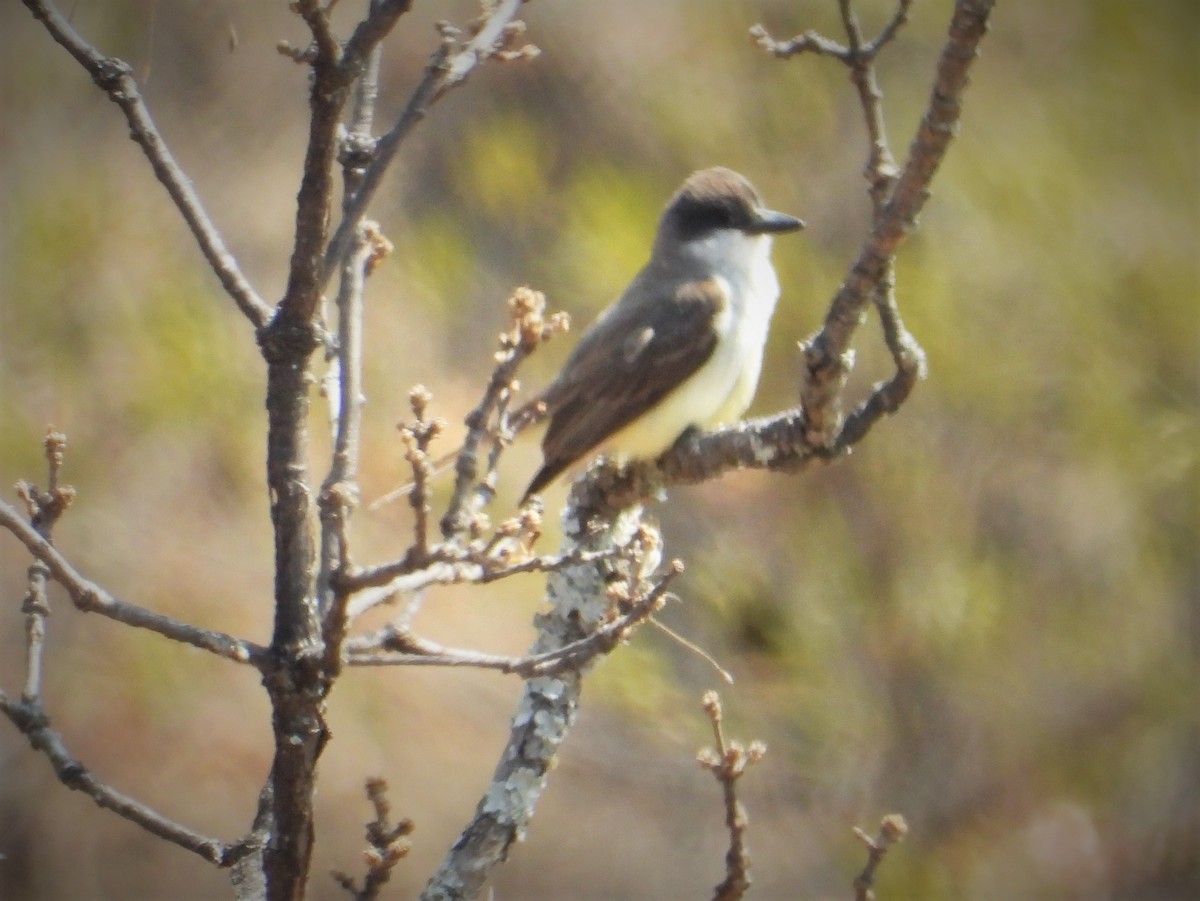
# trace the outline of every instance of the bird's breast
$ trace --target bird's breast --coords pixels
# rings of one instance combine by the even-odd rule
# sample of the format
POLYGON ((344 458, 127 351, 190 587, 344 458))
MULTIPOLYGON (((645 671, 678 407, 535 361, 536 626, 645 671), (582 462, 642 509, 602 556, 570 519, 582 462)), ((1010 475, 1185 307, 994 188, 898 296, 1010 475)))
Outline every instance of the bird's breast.
POLYGON ((713 321, 713 327, 719 337, 711 356, 699 369, 654 407, 604 443, 604 448, 638 458, 653 458, 666 451, 688 427, 712 428, 736 421, 750 405, 758 383, 769 324, 779 295, 779 285, 767 252, 756 257, 752 266, 712 276, 717 280, 729 301, 713 321))

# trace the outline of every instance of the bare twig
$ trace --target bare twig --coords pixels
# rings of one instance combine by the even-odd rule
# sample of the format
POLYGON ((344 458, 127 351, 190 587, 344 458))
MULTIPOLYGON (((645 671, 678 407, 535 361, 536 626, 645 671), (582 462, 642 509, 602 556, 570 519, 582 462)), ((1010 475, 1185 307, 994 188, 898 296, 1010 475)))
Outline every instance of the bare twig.
POLYGON ((904 817, 899 814, 890 814, 882 819, 878 835, 873 839, 859 827, 854 827, 854 834, 868 848, 868 860, 863 870, 854 880, 855 901, 874 901, 875 895, 873 889, 876 870, 891 846, 903 840, 909 830, 904 817))
POLYGON ((60 781, 70 789, 83 792, 99 806, 112 811, 149 832, 196 854, 215 865, 227 866, 233 863, 235 847, 195 832, 163 816, 147 806, 111 788, 99 780, 80 762, 69 753, 57 732, 50 728, 50 722, 42 710, 40 702, 14 702, 0 691, 0 709, 29 740, 34 748, 47 756, 60 781))
POLYGON ((838 435, 837 446, 841 448, 849 447, 861 440, 872 425, 884 416, 896 412, 910 394, 917 382, 926 376, 926 359, 924 351, 904 326, 895 297, 894 284, 894 267, 890 262, 872 299, 879 314, 883 334, 896 368, 891 378, 873 388, 872 393, 855 410, 848 414, 838 435))
MULTIPOLYGON (((41 695, 42 668, 46 623, 50 610, 46 588, 51 572, 43 561, 35 559, 27 571, 27 592, 22 605, 22 611, 26 619, 26 677, 21 699, 27 703, 38 703, 41 695)), ((54 525, 74 498, 74 489, 69 486, 60 486, 58 481, 66 446, 66 436, 51 429, 47 434, 43 445, 48 465, 47 491, 42 491, 27 483, 19 483, 17 489, 26 504, 32 527, 47 543, 51 542, 54 525)))
POLYGON ((374 818, 367 824, 366 833, 368 848, 363 854, 368 869, 360 889, 353 878, 339 871, 333 872, 333 878, 358 901, 371 901, 379 897, 380 890, 390 879, 392 868, 410 852, 411 844, 407 838, 414 830, 414 823, 406 818, 393 825, 390 820, 390 804, 387 799, 388 782, 377 777, 366 780, 366 792, 374 810, 374 818))
MULTIPOLYGON (((287 344, 278 351, 305 359, 312 349, 312 339, 295 333, 310 329, 324 287, 333 271, 324 271, 322 261, 323 248, 328 234, 328 220, 333 192, 333 164, 339 144, 337 131, 355 74, 342 70, 339 44, 331 29, 326 8, 317 0, 298 0, 291 6, 309 28, 314 41, 304 57, 312 71, 309 94, 310 121, 303 171, 299 190, 287 287, 269 331, 259 337, 269 361, 273 357, 274 344, 263 339, 286 340, 287 344)), ((347 241, 359 230, 357 221, 347 241)))
POLYGON ((323 261, 322 282, 327 281, 341 259, 348 251, 352 238, 381 183, 388 167, 403 140, 417 123, 422 120, 435 99, 440 78, 444 72, 446 61, 453 47, 452 37, 443 36, 442 41, 426 68, 425 75, 410 98, 408 104, 393 128, 376 142, 374 160, 365 171, 357 192, 344 209, 343 218, 325 252, 323 261))
POLYGON ((839 0, 839 7, 849 44, 847 56, 843 60, 851 69, 851 80, 858 92, 871 147, 864 173, 870 185, 870 192, 877 218, 899 173, 887 140, 882 110, 882 95, 875 73, 874 60, 880 49, 888 43, 906 21, 911 0, 901 0, 896 14, 876 41, 864 45, 860 25, 850 0, 839 0))
POLYGON ((454 545, 444 543, 431 546, 426 562, 419 568, 408 554, 399 560, 345 573, 343 579, 346 590, 360 592, 351 603, 351 620, 367 610, 386 602, 395 594, 411 594, 432 586, 469 583, 489 583, 517 575, 536 572, 550 572, 572 566, 595 562, 615 556, 620 552, 619 548, 593 552, 578 550, 563 554, 531 556, 515 563, 468 552, 454 545))
POLYGON ((713 690, 703 696, 702 705, 710 720, 714 732, 715 749, 705 749, 697 755, 698 762, 713 774, 722 787, 725 810, 725 822, 729 835, 729 847, 726 854, 726 877, 714 890, 713 901, 738 901, 750 887, 750 860, 745 841, 748 819, 744 808, 737 796, 736 786, 747 767, 760 761, 767 751, 763 742, 754 741, 745 749, 737 742, 727 742, 723 728, 723 714, 719 695, 713 690))
MULTIPOLYGON (((844 47, 810 32, 788 42, 775 42, 761 25, 752 31, 759 44, 782 59, 808 50, 837 58, 849 68, 862 109, 871 149, 863 171, 868 181, 876 229, 884 222, 886 207, 899 173, 887 140, 882 110, 882 96, 875 73, 874 60, 879 51, 891 41, 908 18, 911 0, 900 0, 897 10, 876 40, 866 43, 851 0, 839 0, 839 9, 848 44, 844 47)), ((841 395, 854 361, 848 341, 832 355, 821 353, 820 343, 823 332, 802 345, 806 360, 806 376, 801 393, 805 442, 814 447, 831 447, 842 430, 841 395)), ((923 366, 901 366, 901 349, 893 340, 900 317, 894 295, 894 264, 889 253, 873 286, 868 286, 869 294, 860 301, 860 309, 869 295, 883 314, 892 320, 884 325, 885 337, 899 368, 886 391, 878 391, 876 400, 856 410, 856 429, 868 423, 868 418, 883 415, 887 400, 892 412, 902 403, 923 371, 923 366)), ((914 339, 905 332, 907 350, 915 349, 918 360, 924 358, 914 339)), ((905 353, 902 360, 907 364, 912 355, 905 353)))
MULTIPOLYGON (((808 375, 806 419, 829 406, 826 389, 841 377, 843 359, 866 304, 876 297, 881 283, 888 277, 894 253, 915 225, 917 215, 928 198, 930 183, 954 135, 961 112, 961 99, 978 45, 986 31, 993 0, 958 0, 950 25, 948 39, 942 51, 928 105, 909 152, 909 158, 877 216, 873 231, 834 299, 822 330, 807 344, 805 353, 808 375)), ((808 438, 844 450, 867 433, 860 422, 854 434, 841 435, 831 431, 839 424, 819 417, 807 423, 808 438)))
POLYGON ((489 496, 486 484, 473 500, 467 496, 477 487, 478 462, 478 448, 489 434, 489 423, 494 412, 507 402, 514 389, 517 368, 540 344, 566 329, 570 321, 563 313, 545 316, 545 297, 539 292, 523 287, 516 289, 508 301, 512 326, 500 335, 500 349, 496 355, 496 365, 480 402, 466 417, 468 433, 455 463, 456 480, 454 490, 441 524, 443 535, 448 538, 459 536, 468 530, 472 519, 489 496))
MULTIPOLYGON (((226 865, 232 862, 232 848, 217 840, 203 836, 165 817, 143 804, 118 792, 101 782, 67 751, 60 735, 52 729, 42 701, 42 658, 45 636, 45 620, 50 611, 45 582, 56 570, 45 559, 36 556, 28 571, 28 589, 22 608, 26 618, 26 674, 20 701, 13 700, 0 690, 0 709, 33 746, 47 757, 60 781, 68 788, 86 793, 98 806, 111 810, 153 834, 189 850, 215 864, 226 865)), ((27 530, 49 548, 54 526, 74 497, 73 488, 58 485, 67 440, 61 433, 50 431, 44 444, 48 465, 48 486, 45 492, 25 482, 17 486, 32 518, 27 530)), ((11 508, 1 504, 1 515, 11 508)))
POLYGON ((372 246, 363 235, 355 251, 344 267, 338 298, 338 340, 337 345, 338 415, 332 463, 320 495, 321 541, 317 590, 323 612, 322 635, 328 671, 335 673, 340 666, 341 646, 348 625, 347 612, 349 594, 342 590, 337 575, 351 565, 349 538, 350 519, 358 501, 358 463, 363 400, 362 387, 363 294, 372 246))
MULTIPOLYGON (((490 6, 481 22, 476 24, 471 37, 462 44, 458 44, 458 31, 447 25, 441 25, 441 43, 431 58, 424 75, 394 126, 378 142, 374 160, 364 174, 362 184, 344 213, 343 219, 324 253, 322 283, 326 282, 348 249, 350 241, 376 192, 401 143, 434 104, 452 89, 463 84, 478 65, 505 52, 512 39, 520 33, 519 23, 513 21, 524 0, 500 0, 490 6)), ((536 52, 531 48, 524 54, 531 56, 536 52)))
POLYGON ((555 675, 569 669, 579 669, 595 657, 609 652, 628 638, 632 630, 645 621, 652 621, 652 615, 664 602, 669 584, 683 570, 680 561, 673 561, 672 566, 661 579, 629 603, 626 611, 583 637, 548 651, 521 656, 492 655, 473 650, 449 648, 415 636, 407 630, 389 627, 373 635, 351 640, 347 643, 348 661, 353 666, 415 666, 469 667, 498 670, 503 673, 514 673, 526 678, 555 675))
POLYGON ((350 79, 358 78, 362 67, 371 66, 370 59, 377 50, 379 44, 391 31, 399 18, 412 8, 412 0, 372 0, 368 15, 356 28, 344 45, 341 66, 350 79))
POLYGON ((246 317, 256 326, 262 326, 271 316, 271 307, 257 293, 246 278, 209 218, 189 179, 175 160, 152 118, 139 91, 131 67, 120 59, 106 56, 82 38, 67 20, 47 0, 23 0, 36 19, 40 20, 56 42, 63 46, 87 71, 93 80, 124 113, 130 128, 130 136, 142 149, 159 181, 163 184, 192 233, 203 254, 225 290, 246 317))
POLYGON ((787 41, 778 41, 772 38, 762 24, 751 27, 750 35, 760 47, 781 59, 808 52, 844 60, 849 52, 847 48, 813 31, 807 31, 787 41))
POLYGON ((731 672, 722 667, 714 656, 696 643, 665 624, 655 617, 651 617, 649 621, 651 625, 681 647, 697 656, 711 667, 721 678, 725 683, 730 685, 734 684, 735 680, 731 672))
MULTIPOLYGON (((535 400, 510 413, 509 406, 519 385, 515 378, 517 368, 539 343, 569 329, 569 316, 560 311, 546 317, 544 294, 521 286, 506 301, 513 326, 499 336, 500 349, 495 356, 496 365, 480 402, 466 417, 468 433, 463 445, 429 461, 428 478, 439 475, 452 465, 456 473, 456 482, 448 510, 441 523, 444 535, 449 527, 454 529, 447 537, 459 537, 470 529, 475 514, 490 500, 494 490, 500 456, 518 433, 545 417, 545 405, 535 400), (490 443, 484 476, 479 478, 479 450, 486 440, 490 443)), ((413 492, 416 483, 409 481, 370 502, 368 509, 373 511, 413 492)))
MULTIPOLYGON (((320 496, 321 534, 317 595, 323 612, 322 633, 326 672, 337 673, 341 666, 343 644, 349 624, 348 606, 351 594, 343 588, 340 575, 352 565, 349 541, 350 520, 359 500, 358 467, 363 404, 363 328, 366 281, 381 255, 390 252, 391 247, 372 224, 366 221, 355 238, 353 252, 342 267, 337 300, 337 328, 329 377, 336 383, 328 398, 336 417, 332 463, 320 496)), ((373 45, 355 88, 349 126, 344 135, 339 156, 343 172, 344 203, 349 203, 361 184, 363 171, 373 157, 374 147, 371 131, 377 97, 381 48, 373 45)), ((383 0, 373 0, 370 11, 374 16, 383 0)))
POLYGON ((317 0, 296 0, 291 9, 302 18, 308 26, 313 38, 312 62, 321 59, 336 62, 340 56, 339 42, 332 29, 329 19, 329 9, 317 0))
MULTIPOLYGON (((654 466, 639 465, 595 474, 594 489, 607 491, 612 505, 635 502, 666 485, 704 481, 733 468, 795 471, 813 461, 839 457, 864 437, 879 419, 899 407, 925 369, 920 347, 904 329, 890 287, 894 255, 912 229, 929 193, 929 185, 956 131, 968 75, 987 27, 994 0, 958 0, 939 59, 928 105, 910 148, 908 159, 880 208, 872 229, 830 305, 822 329, 803 345, 806 372, 801 408, 706 434, 687 435, 654 466), (843 422, 837 409, 853 358, 851 341, 869 303, 880 310, 885 336, 897 365, 897 373, 843 422)), ((907 6, 903 4, 879 38, 860 47, 859 57, 872 55, 894 36, 904 20, 907 6)), ((840 59, 850 59, 851 50, 827 41, 817 50, 840 59)), ((753 33, 770 51, 786 56, 759 25, 753 33)), ((886 157, 873 151, 882 175, 887 175, 886 157)), ((812 36, 800 36, 797 47, 811 50, 812 36)), ((867 81, 863 96, 873 105, 875 92, 867 81)))
POLYGON ((258 667, 263 666, 268 653, 262 646, 213 630, 204 629, 117 599, 103 588, 81 576, 59 551, 22 520, 17 510, 7 503, 0 502, 0 526, 12 533, 34 557, 46 564, 55 581, 62 585, 77 608, 84 612, 94 612, 131 626, 150 630, 170 639, 202 649, 238 663, 249 663, 258 667))
MULTIPOLYGON (((863 44, 859 34, 857 40, 851 37, 850 46, 844 46, 813 31, 808 31, 787 41, 779 41, 771 37, 766 28, 761 25, 753 26, 750 31, 751 36, 760 47, 778 57, 784 59, 806 52, 832 57, 848 63, 854 56, 874 57, 888 43, 894 38, 899 28, 907 22, 912 0, 899 0, 896 12, 874 41, 863 44)), ((843 22, 849 32, 858 32, 857 21, 851 27, 846 20, 854 17, 849 0, 838 0, 843 22)))
POLYGON ((418 567, 428 560, 430 555, 429 517, 431 510, 429 495, 429 484, 433 471, 429 450, 431 443, 444 428, 444 421, 427 419, 427 410, 432 397, 428 389, 419 385, 410 390, 409 399, 415 419, 413 425, 400 429, 406 448, 406 458, 413 470, 413 489, 409 495, 409 501, 414 513, 414 544, 408 556, 418 567))

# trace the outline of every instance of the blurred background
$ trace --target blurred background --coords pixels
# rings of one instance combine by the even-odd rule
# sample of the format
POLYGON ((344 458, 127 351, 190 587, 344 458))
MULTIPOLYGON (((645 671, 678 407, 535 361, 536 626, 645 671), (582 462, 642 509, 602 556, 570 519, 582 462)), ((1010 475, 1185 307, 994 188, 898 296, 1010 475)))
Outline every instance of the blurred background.
MULTIPOLYGON (((881 898, 1200 898, 1200 409, 1199 7, 1192 1, 1061 0, 1052 4, 1001 3, 968 90, 964 118, 916 234, 899 257, 899 297, 908 324, 929 354, 930 378, 846 460, 793 477, 746 472, 673 493, 657 510, 670 553, 689 564, 665 621, 710 651, 737 679, 725 688, 703 661, 649 629, 599 665, 528 837, 493 880, 497 899, 702 898, 722 879, 725 837, 719 787, 692 759, 711 740, 699 697, 720 687, 732 737, 766 741, 769 755, 743 779, 756 898, 845 898, 866 857, 850 830, 902 811, 912 832, 881 868, 881 898)), ((692 169, 722 163, 748 174, 771 206, 806 218, 809 229, 775 244, 783 291, 754 413, 774 412, 796 401, 799 340, 815 331, 868 222, 862 118, 844 69, 815 56, 780 62, 753 47, 746 30, 761 21, 780 39, 810 28, 840 37, 833 0, 661 0, 645 5, 542 1, 525 10, 535 62, 488 66, 436 108, 404 148, 373 213, 397 248, 371 281, 362 490, 371 499, 405 478, 395 427, 414 383, 429 385, 452 442, 483 386, 511 287, 531 283, 581 325, 615 296, 644 260, 662 203, 692 169)), ((70 436, 65 477, 79 492, 55 539, 81 572, 134 603, 265 643, 271 624, 271 541, 264 477, 263 371, 249 326, 218 287, 113 107, 22 7, 4 3, 0 23, 0 483, 45 479, 40 441, 51 424, 70 436)), ((274 52, 277 40, 305 43, 305 32, 283 3, 84 1, 69 5, 79 31, 135 68, 160 127, 255 286, 270 300, 283 289, 306 124, 306 70, 274 52)), ((69 748, 101 778, 201 831, 230 840, 245 832, 271 758, 269 708, 254 672, 78 612, 56 591, 48 645, 46 703, 69 748)), ((395 810, 418 825, 389 897, 413 897, 473 811, 505 736, 520 683, 494 674, 407 669, 348 672, 329 699, 333 739, 322 762, 313 898, 343 898, 327 871, 360 872, 367 775, 387 777, 395 810)), ((61 788, 44 760, 6 723, 0 724, 0 896, 6 899, 228 898, 227 876, 61 788)), ((543 585, 534 578, 487 588, 430 592, 415 622, 420 633, 446 643, 514 654, 528 647, 543 585)), ((893 149, 902 159, 929 89, 952 3, 924 2, 878 65, 893 149)), ((477 8, 468 2, 419 3, 386 44, 379 123, 393 122, 435 45, 434 19, 467 22, 477 8)), ((0 687, 21 690, 25 556, 11 536, 0 536, 0 687)), ((356 560, 394 558, 410 538, 407 506, 399 504, 354 520, 356 560)), ((889 372, 874 319, 860 331, 854 397, 889 372)), ((496 516, 508 515, 536 462, 532 446, 511 451, 496 516)), ((524 384, 544 385, 572 345, 570 334, 529 361, 524 384)), ((327 468, 326 408, 314 404, 314 482, 327 468)), ((868 33, 884 24, 892 2, 857 3, 868 33)), ((344 34, 363 4, 341 2, 336 19, 344 34)))

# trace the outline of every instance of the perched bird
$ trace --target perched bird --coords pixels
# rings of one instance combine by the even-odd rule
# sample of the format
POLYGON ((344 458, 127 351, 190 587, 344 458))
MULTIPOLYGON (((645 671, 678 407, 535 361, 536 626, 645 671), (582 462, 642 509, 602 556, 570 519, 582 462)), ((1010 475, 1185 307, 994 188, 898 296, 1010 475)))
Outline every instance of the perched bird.
POLYGON ((650 258, 621 296, 588 327, 555 380, 537 399, 549 420, 542 442, 544 461, 525 492, 526 501, 579 459, 598 451, 651 460, 666 451, 691 427, 710 428, 736 421, 751 403, 758 382, 769 323, 781 290, 770 257, 772 235, 800 230, 805 224, 795 217, 766 209, 747 178, 720 166, 693 173, 667 204, 659 223, 650 258))

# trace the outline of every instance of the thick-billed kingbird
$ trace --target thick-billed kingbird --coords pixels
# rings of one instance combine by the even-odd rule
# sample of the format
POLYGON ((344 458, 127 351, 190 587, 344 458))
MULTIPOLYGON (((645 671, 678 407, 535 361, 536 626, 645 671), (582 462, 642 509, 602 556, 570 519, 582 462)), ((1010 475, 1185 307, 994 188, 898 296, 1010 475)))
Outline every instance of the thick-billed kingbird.
POLYGON ((693 173, 669 202, 661 218, 649 261, 617 300, 591 324, 553 382, 534 402, 543 404, 549 421, 542 443, 544 462, 524 494, 527 500, 575 462, 597 450, 634 458, 657 459, 690 428, 711 428, 736 421, 748 407, 757 387, 769 325, 781 289, 770 259, 772 235, 802 229, 801 219, 765 208, 753 186, 740 174, 719 166, 693 173))

